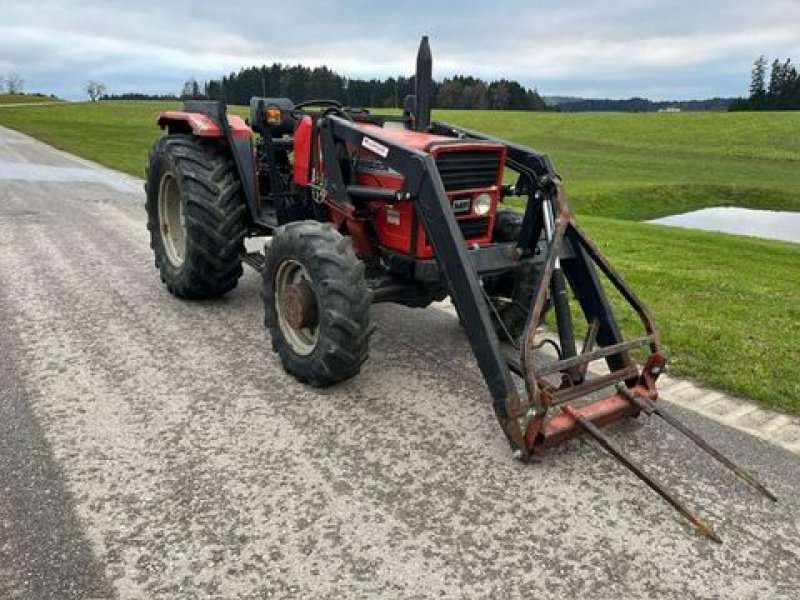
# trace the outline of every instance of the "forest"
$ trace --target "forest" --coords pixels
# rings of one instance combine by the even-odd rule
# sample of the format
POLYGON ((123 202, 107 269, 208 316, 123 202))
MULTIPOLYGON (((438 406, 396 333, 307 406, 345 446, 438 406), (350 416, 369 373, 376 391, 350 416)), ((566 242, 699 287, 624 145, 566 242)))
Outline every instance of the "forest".
POLYGON ((796 69, 789 58, 784 61, 774 59, 769 68, 769 76, 767 76, 767 59, 762 55, 754 63, 751 73, 750 94, 748 98, 742 98, 733 103, 730 110, 800 110, 800 78, 796 69))

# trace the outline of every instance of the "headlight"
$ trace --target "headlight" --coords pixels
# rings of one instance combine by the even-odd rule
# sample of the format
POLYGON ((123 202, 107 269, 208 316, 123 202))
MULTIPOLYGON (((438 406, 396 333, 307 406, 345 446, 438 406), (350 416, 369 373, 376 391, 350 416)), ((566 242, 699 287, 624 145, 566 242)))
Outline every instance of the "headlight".
POLYGON ((489 213, 491 209, 492 203, 491 196, 487 193, 482 193, 475 197, 473 201, 473 210, 475 214, 483 216, 489 213))

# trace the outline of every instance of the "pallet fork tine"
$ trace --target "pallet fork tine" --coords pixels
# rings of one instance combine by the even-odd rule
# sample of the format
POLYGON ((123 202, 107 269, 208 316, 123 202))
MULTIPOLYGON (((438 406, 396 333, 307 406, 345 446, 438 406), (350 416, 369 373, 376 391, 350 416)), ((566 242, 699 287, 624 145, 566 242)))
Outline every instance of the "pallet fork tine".
POLYGON ((646 398, 631 393, 621 382, 617 387, 618 392, 644 412, 650 415, 654 414, 660 417, 666 422, 682 433, 707 453, 773 502, 777 502, 777 497, 747 471, 738 465, 711 446, 700 436, 663 408, 655 405, 646 398))
POLYGON ((722 539, 715 533, 713 529, 677 499, 675 495, 650 476, 635 462, 614 445, 611 441, 601 430, 589 420, 579 414, 569 403, 562 405, 563 411, 575 420, 578 425, 601 446, 622 464, 696 526, 703 535, 717 543, 722 543, 722 539))

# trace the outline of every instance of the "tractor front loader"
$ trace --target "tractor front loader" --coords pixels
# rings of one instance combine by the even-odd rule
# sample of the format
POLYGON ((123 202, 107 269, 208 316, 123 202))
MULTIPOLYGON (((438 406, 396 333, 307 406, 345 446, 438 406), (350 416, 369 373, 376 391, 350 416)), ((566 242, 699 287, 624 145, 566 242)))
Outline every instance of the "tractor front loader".
POLYGON ((580 434, 588 434, 713 539, 720 541, 710 528, 619 450, 600 428, 639 413, 660 415, 773 500, 772 494, 657 405, 656 381, 665 368, 658 332, 648 310, 579 227, 570 211, 562 182, 546 154, 430 118, 431 56, 427 38, 423 38, 417 58, 416 94, 407 98, 402 116, 383 116, 322 99, 296 104, 286 98, 252 98, 249 122, 228 113, 223 102, 186 102, 185 110, 162 112, 157 122, 168 133, 155 143, 149 159, 146 208, 156 264, 169 291, 183 298, 210 298, 235 288, 244 262, 261 272, 266 326, 286 372, 311 385, 326 386, 357 375, 368 355, 371 303, 389 301, 419 308, 450 296, 492 398, 494 412, 516 458, 523 461, 580 434), (612 289, 638 313, 643 328, 639 337, 624 338, 605 289, 612 289), (271 236, 263 253, 246 253, 243 240, 249 236, 271 236), (511 195, 527 199, 523 214, 499 206, 511 195), (540 329, 545 312, 553 315, 555 336, 540 329), (603 360, 609 372, 592 376, 588 365, 603 360), (582 315, 583 340, 576 342, 576 308, 582 315), (636 348, 649 353, 641 366, 631 356, 636 348), (555 350, 556 359, 547 359, 540 350, 544 344, 555 350), (524 380, 525 394, 520 396, 513 374, 524 380))

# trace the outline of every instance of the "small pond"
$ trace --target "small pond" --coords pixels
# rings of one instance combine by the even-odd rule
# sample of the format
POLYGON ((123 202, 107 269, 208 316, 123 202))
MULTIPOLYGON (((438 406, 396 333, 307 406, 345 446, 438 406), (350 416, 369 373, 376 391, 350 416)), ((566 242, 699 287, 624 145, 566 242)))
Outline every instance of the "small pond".
POLYGON ((733 207, 714 207, 648 221, 650 223, 743 235, 800 243, 800 213, 796 212, 780 211, 758 210, 733 207))

